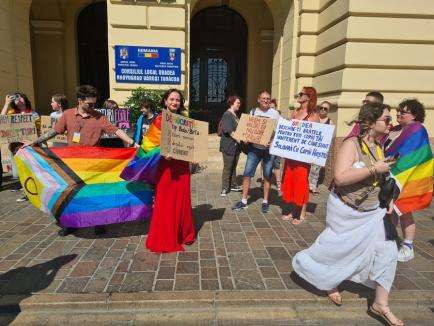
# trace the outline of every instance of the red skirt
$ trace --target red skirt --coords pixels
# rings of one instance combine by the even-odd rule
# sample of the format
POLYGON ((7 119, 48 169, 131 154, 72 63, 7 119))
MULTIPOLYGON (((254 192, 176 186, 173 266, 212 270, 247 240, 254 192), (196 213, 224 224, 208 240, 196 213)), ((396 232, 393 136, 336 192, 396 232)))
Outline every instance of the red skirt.
POLYGON ((189 162, 172 159, 168 160, 161 158, 159 164, 157 174, 157 182, 155 190, 155 196, 154 207, 149 231, 146 242, 146 248, 151 251, 159 253, 166 252, 184 251, 183 244, 194 241, 195 233, 193 224, 191 200, 189 162))
POLYGON ((289 203, 292 203, 298 206, 301 206, 305 204, 309 201, 309 190, 308 179, 310 168, 310 164, 289 159, 285 159, 285 162, 283 176, 283 181, 281 187, 282 196, 283 200, 289 203))

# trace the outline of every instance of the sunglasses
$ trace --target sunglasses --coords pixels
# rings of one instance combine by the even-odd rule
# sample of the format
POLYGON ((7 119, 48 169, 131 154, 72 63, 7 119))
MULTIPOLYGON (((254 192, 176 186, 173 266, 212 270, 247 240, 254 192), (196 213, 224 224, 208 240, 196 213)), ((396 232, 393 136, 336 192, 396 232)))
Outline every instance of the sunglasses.
POLYGON ((307 94, 303 92, 299 92, 298 95, 300 97, 304 95, 305 95, 307 94))
POLYGON ((328 108, 326 107, 321 106, 320 109, 322 111, 328 111, 328 108))
POLYGON ((403 115, 411 113, 410 111, 406 111, 402 109, 397 109, 397 113, 400 113, 398 114, 403 115))
POLYGON ((390 124, 392 120, 391 117, 386 117, 383 119, 379 119, 376 121, 384 121, 386 125, 389 125, 390 124))

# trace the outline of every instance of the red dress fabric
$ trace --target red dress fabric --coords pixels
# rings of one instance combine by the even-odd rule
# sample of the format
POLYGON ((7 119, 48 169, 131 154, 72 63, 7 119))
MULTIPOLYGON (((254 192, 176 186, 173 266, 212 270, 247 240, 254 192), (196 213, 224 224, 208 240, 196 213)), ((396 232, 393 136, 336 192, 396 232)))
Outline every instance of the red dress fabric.
POLYGON ((168 160, 161 158, 158 166, 157 179, 154 207, 149 231, 146 242, 146 248, 151 251, 158 253, 167 252, 184 251, 183 244, 194 241, 195 233, 193 223, 191 200, 189 162, 172 159, 168 160))
MULTIPOLYGON (((283 173, 283 179, 281 187, 282 196, 283 200, 289 203, 292 203, 298 206, 301 206, 305 204, 309 201, 309 187, 308 178, 310 170, 310 164, 302 162, 289 159, 285 159, 285 163, 283 173)), ((304 121, 308 121, 309 117, 309 113, 305 118, 301 119, 304 121)))

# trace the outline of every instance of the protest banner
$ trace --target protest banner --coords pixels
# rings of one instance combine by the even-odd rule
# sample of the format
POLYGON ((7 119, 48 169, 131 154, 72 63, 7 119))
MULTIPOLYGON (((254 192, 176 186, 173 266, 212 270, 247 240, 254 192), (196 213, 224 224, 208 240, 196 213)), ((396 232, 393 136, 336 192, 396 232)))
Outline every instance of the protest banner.
MULTIPOLYGON (((127 133, 128 133, 128 131, 131 127, 131 119, 130 110, 126 108, 109 109, 107 108, 99 108, 95 110, 101 113, 106 116, 109 121, 110 122, 118 128, 122 130, 127 133)), ((110 136, 107 136, 109 135, 103 134, 102 138, 106 138, 110 136)))
POLYGON ((277 122, 275 119, 272 119, 254 116, 247 114, 242 114, 235 133, 234 138, 251 143, 258 144, 266 146, 270 141, 275 127, 277 122))
POLYGON ((162 115, 161 138, 160 152, 162 156, 170 155, 173 158, 190 162, 203 162, 208 160, 208 123, 188 118, 181 115, 171 113, 167 110, 163 110, 162 115))
MULTIPOLYGON (((43 134, 53 129, 54 126, 57 122, 60 117, 42 116, 41 117, 41 133, 43 134)), ((64 135, 58 135, 47 142, 50 147, 53 143, 67 143, 66 131, 64 135)))
POLYGON ((30 114, 23 115, 20 114, 16 115, 0 115, 0 138, 1 152, 3 171, 10 171, 11 167, 11 163, 12 157, 9 148, 9 143, 17 143, 22 142, 25 140, 34 140, 37 138, 37 134, 34 117, 30 114))
POLYGON ((270 151, 271 154, 286 158, 308 163, 312 163, 321 166, 325 166, 335 127, 334 125, 324 124, 299 120, 290 120, 280 119, 276 129, 276 131, 270 151))

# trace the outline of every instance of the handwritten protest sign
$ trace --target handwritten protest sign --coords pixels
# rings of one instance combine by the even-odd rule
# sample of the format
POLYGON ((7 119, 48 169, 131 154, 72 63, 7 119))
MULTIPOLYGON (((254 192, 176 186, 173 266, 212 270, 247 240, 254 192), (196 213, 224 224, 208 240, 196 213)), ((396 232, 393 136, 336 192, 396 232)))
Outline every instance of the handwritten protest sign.
POLYGON ((169 155, 176 159, 192 162, 202 162, 207 161, 208 155, 208 123, 206 122, 195 120, 176 114, 171 113, 164 109, 162 114, 161 143, 160 152, 162 156, 169 155))
MULTIPOLYGON (((53 129, 54 125, 55 125, 60 117, 42 116, 41 117, 41 130, 42 134, 43 134, 53 129)), ((67 143, 67 141, 66 132, 64 135, 58 135, 50 140, 49 143, 49 147, 53 142, 56 143, 67 143)))
POLYGON ((242 114, 235 133, 234 138, 256 144, 265 145, 269 143, 275 127, 277 120, 273 119, 258 117, 247 114, 242 114))
POLYGON ((317 164, 315 165, 325 166, 332 139, 335 126, 333 125, 297 120, 290 120, 280 119, 276 129, 276 131, 270 151, 271 154, 303 162, 317 164))
MULTIPOLYGON (((106 116, 109 121, 110 122, 118 128, 122 130, 127 133, 128 131, 131 127, 131 119, 130 110, 126 108, 109 109, 107 108, 99 108, 94 110, 99 111, 99 112, 106 116)), ((107 134, 103 134, 101 138, 110 138, 107 134)))
POLYGON ((7 144, 18 142, 22 142, 25 140, 34 140, 37 138, 37 134, 34 117, 30 114, 31 115, 23 115, 20 114, 16 115, 0 115, 0 137, 1 153, 3 169, 5 171, 9 171, 11 167, 11 158, 10 151, 7 144))

